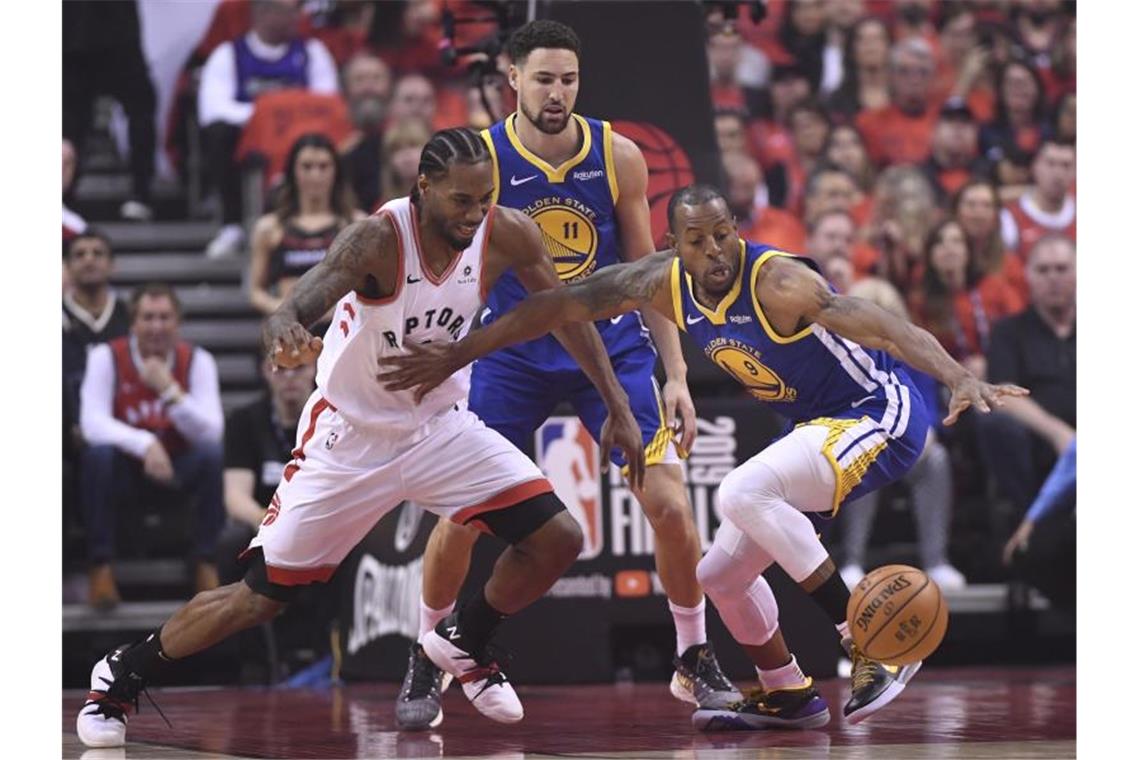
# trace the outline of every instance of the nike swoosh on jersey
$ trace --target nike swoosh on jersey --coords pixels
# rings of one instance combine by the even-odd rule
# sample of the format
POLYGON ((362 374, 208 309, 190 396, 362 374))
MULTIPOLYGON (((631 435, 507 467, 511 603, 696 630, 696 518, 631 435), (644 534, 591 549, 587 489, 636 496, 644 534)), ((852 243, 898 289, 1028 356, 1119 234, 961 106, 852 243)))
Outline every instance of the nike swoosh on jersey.
POLYGON ((694 319, 692 315, 686 315, 686 324, 693 325, 705 319, 704 315, 699 315, 694 319))
POLYGON ((518 179, 512 174, 510 181, 511 186, 517 186, 525 183, 537 178, 538 175, 531 175, 522 179, 518 179))

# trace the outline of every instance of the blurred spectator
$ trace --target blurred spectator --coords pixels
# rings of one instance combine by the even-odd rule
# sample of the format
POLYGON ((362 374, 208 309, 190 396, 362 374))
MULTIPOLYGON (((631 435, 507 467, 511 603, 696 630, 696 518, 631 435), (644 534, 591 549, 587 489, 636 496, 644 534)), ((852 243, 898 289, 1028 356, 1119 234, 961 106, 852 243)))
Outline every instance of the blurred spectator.
POLYGON ((1021 0, 1010 9, 1016 41, 1031 59, 1039 59, 1038 68, 1048 69, 1051 54, 1061 41, 1064 32, 1065 20, 1061 13, 1061 0, 1021 0))
POLYGON ((810 87, 807 77, 799 67, 794 65, 780 65, 773 69, 771 83, 766 93, 748 110, 756 117, 749 126, 749 138, 755 154, 768 177, 772 205, 783 206, 786 193, 785 166, 794 159, 794 149, 788 124, 791 108, 797 103, 810 96, 810 87))
POLYGON ((1042 81, 1045 87, 1047 99, 1052 103, 1057 103, 1063 95, 1076 93, 1076 18, 1067 21, 1059 43, 1052 47, 1049 68, 1041 70, 1042 81))
POLYGON ((797 62, 807 75, 813 92, 819 91, 823 76, 823 61, 827 38, 826 28, 827 18, 824 6, 824 0, 797 0, 787 4, 778 36, 779 41, 787 53, 797 62))
POLYGON ((380 174, 383 157, 382 149, 383 127, 388 115, 389 100, 392 94, 392 80, 390 72, 383 60, 372 54, 362 52, 354 55, 345 66, 342 73, 345 96, 356 132, 344 154, 344 163, 354 192, 361 208, 370 211, 374 209, 380 197, 380 174))
POLYGON ((803 226, 794 215, 767 205, 767 193, 759 164, 747 154, 735 153, 722 156, 722 162, 728 183, 726 195, 741 235, 746 239, 764 243, 789 252, 800 252, 804 249, 805 235, 803 226))
POLYGON ((971 177, 989 176, 989 163, 978 154, 978 130, 973 114, 965 101, 956 97, 947 101, 941 108, 932 138, 930 157, 923 165, 940 204, 945 207, 948 198, 960 189, 971 177))
POLYGON ((874 201, 874 218, 870 225, 871 242, 882 255, 877 263, 878 273, 902 292, 908 292, 917 282, 921 272, 921 262, 925 240, 939 213, 932 187, 922 171, 911 166, 893 166, 884 170, 877 179, 874 201))
POLYGON ((818 263, 824 275, 839 292, 847 293, 857 278, 854 262, 856 225, 847 212, 838 210, 824 212, 809 225, 806 246, 806 254, 818 263))
POLYGON ((82 434, 88 444, 81 457, 82 497, 88 541, 90 603, 98 608, 112 606, 120 600, 109 563, 113 558, 117 507, 125 501, 133 502, 147 481, 162 486, 165 500, 175 491, 188 497, 194 513, 193 557, 196 562, 195 586, 199 591, 217 587, 217 575, 212 556, 224 516, 222 485, 222 411, 216 363, 210 354, 179 339, 180 304, 173 290, 165 285, 140 286, 131 299, 131 334, 94 347, 90 352, 81 390, 80 418, 82 434))
POLYGON ((1031 390, 1028 398, 1008 398, 1004 406, 991 415, 977 415, 978 445, 1002 495, 1011 501, 1015 515, 1023 515, 1057 457, 1069 447, 1076 435, 1076 372, 1077 350, 1076 319, 1076 249, 1072 240, 1055 234, 1042 238, 1030 249, 1027 272, 1030 290, 1030 306, 1020 314, 995 323, 987 356, 988 381, 1016 383, 1031 390))
POLYGON ((131 221, 148 221, 154 216, 150 206, 156 147, 155 92, 143 54, 137 4, 133 2, 100 3, 88 2, 69 2, 62 5, 63 43, 63 134, 78 150, 83 150, 85 138, 93 123, 93 103, 98 95, 109 95, 121 105, 129 122, 129 161, 131 177, 131 197, 120 207, 120 216, 131 221))
MULTIPOLYGON (((938 439, 933 428, 928 431, 924 449, 918 460, 902 479, 910 487, 918 544, 919 560, 927 573, 944 591, 965 587, 965 577, 948 562, 947 549, 950 531, 953 494, 952 462, 947 449, 938 439)), ((865 556, 881 494, 876 491, 846 505, 842 511, 843 539, 846 557, 845 564, 839 573, 851 588, 864 576, 865 556)), ((849 294, 870 300, 903 319, 907 318, 903 301, 897 290, 881 279, 869 278, 854 285, 849 294)), ((913 368, 906 368, 931 411, 940 409, 939 386, 932 378, 913 368)))
POLYGON ((923 39, 911 38, 896 43, 891 50, 889 72, 891 104, 883 108, 861 111, 854 121, 863 136, 872 160, 878 164, 919 164, 929 156, 931 138, 938 113, 937 109, 931 107, 934 60, 930 47, 923 39))
POLYGON ((113 256, 110 241, 100 231, 88 229, 71 240, 65 251, 63 263, 71 287, 63 296, 62 305, 63 327, 63 373, 65 450, 74 454, 81 446, 79 427, 79 395, 87 360, 87 352, 93 345, 126 335, 130 327, 129 309, 110 286, 110 276, 113 269, 113 256))
POLYGON ((745 128, 745 114, 739 110, 731 109, 717 109, 714 113, 714 123, 719 153, 723 156, 736 153, 749 153, 749 148, 747 134, 745 128))
POLYGON ((1003 66, 998 75, 998 99, 995 119, 982 127, 979 137, 981 151, 996 168, 999 185, 1018 185, 1027 182, 1025 167, 1028 163, 1027 158, 1037 151, 1043 138, 1050 136, 1047 104, 1038 73, 1024 61, 1013 60, 1003 66))
POLYGON ((315 386, 316 365, 304 365, 291 369, 275 369, 267 359, 261 364, 261 374, 268 390, 254 401, 231 412, 225 423, 225 510, 231 522, 227 527, 225 543, 238 551, 220 551, 220 558, 236 555, 257 531, 280 481, 286 464, 291 460, 300 415, 315 386))
POLYGON ((931 46, 931 50, 937 52, 939 41, 937 31, 932 21, 935 0, 902 0, 893 5, 895 22, 894 33, 894 39, 900 42, 912 39, 922 41, 931 46))
POLYGON ((985 274, 977 260, 971 258, 965 234, 957 221, 950 219, 936 226, 928 236, 924 250, 922 281, 911 293, 910 304, 914 321, 932 333, 952 356, 981 378, 986 376, 984 357, 993 325, 996 321, 1020 312, 1026 304, 1004 278, 997 274, 985 274))
MULTIPOLYGON (((871 211, 870 199, 865 196, 850 173, 834 165, 821 163, 808 178, 805 188, 803 217, 808 228, 812 228, 817 220, 828 212, 839 211, 849 214, 855 223, 857 229, 862 227, 868 222, 871 211)), ((878 252, 865 242, 856 242, 852 259, 857 277, 865 275, 872 270, 879 256, 878 252)))
POLYGON ((887 25, 878 17, 867 17, 859 20, 852 28, 847 38, 843 56, 843 77, 838 89, 829 97, 828 106, 834 112, 850 119, 863 110, 876 110, 890 105, 890 94, 888 74, 891 41, 887 25))
POLYGON ((1003 560, 1006 565, 1014 565, 1018 575, 1040 590, 1054 605, 1074 612, 1076 601, 1076 442, 1075 437, 1068 447, 1058 459, 1017 529, 1007 542, 1003 550, 1003 560))
POLYGON ((1002 236, 1001 207, 997 189, 992 183, 984 179, 971 179, 953 197, 951 203, 951 215, 960 225, 966 237, 972 261, 976 261, 984 274, 1001 274, 1024 302, 1028 300, 1028 287, 1025 281, 1024 268, 1020 258, 1007 251, 1002 236))
POLYGON ((709 24, 706 47, 710 76, 710 93, 714 108, 744 109, 750 98, 756 97, 758 90, 767 82, 770 67, 767 59, 762 53, 744 42, 734 25, 722 23, 709 24))
POLYGON ((409 121, 417 121, 430 132, 433 128, 436 111, 436 97, 434 87, 426 77, 418 74, 409 74, 398 79, 395 84, 390 105, 389 125, 403 124, 409 121))
POLYGON ((934 90, 937 101, 943 101, 956 97, 964 101, 978 122, 988 122, 993 118, 994 106, 994 95, 992 85, 988 77, 991 57, 987 48, 979 41, 974 7, 969 3, 944 4, 940 20, 939 45, 941 54, 938 61, 934 90))
POLYGON ((64 139, 62 143, 62 192, 63 202, 62 225, 63 246, 64 254, 66 255, 68 243, 78 235, 87 229, 87 223, 81 216, 68 207, 68 200, 71 188, 75 178, 77 159, 74 147, 69 140, 64 139))
POLYGON ((789 126, 791 133, 794 151, 794 159, 785 165, 787 169, 786 178, 787 192, 783 206, 793 213, 801 214, 806 176, 812 172, 822 156, 830 125, 830 120, 825 110, 815 100, 808 98, 793 106, 789 114, 789 126))
POLYGON ((826 40, 822 55, 823 63, 819 89, 820 95, 826 97, 838 89, 844 79, 844 52, 853 29, 858 21, 865 15, 866 10, 864 0, 827 0, 825 4, 826 24, 826 40))
POLYGON ((823 154, 826 161, 846 171, 855 179, 859 189, 864 193, 870 193, 873 187, 876 172, 858 130, 848 124, 835 125, 829 132, 823 154))
POLYGON ((300 11, 296 0, 253 0, 251 7, 251 28, 249 32, 215 48, 203 67, 198 95, 198 121, 201 125, 206 162, 215 188, 221 196, 223 226, 206 249, 210 257, 230 255, 238 251, 244 241, 240 169, 233 157, 244 126, 253 114, 254 102, 259 95, 278 89, 299 88, 325 94, 336 94, 338 90, 337 73, 332 57, 322 43, 315 39, 303 40, 297 34, 300 11))
MULTIPOLYGON (((443 63, 439 52, 442 39, 440 20, 440 4, 434 0, 397 0, 393 2, 375 2, 369 38, 370 47, 378 53, 397 74, 419 73, 434 78, 447 73, 447 68, 443 63)), ((464 15, 460 10, 456 15, 464 15)))
POLYGON ((506 115, 506 108, 503 95, 503 86, 506 82, 506 78, 497 74, 478 81, 470 83, 466 90, 467 126, 474 129, 481 130, 489 127, 506 115))
POLYGON ((420 154, 432 135, 427 127, 416 118, 402 123, 397 123, 386 131, 383 142, 383 153, 386 159, 381 171, 381 203, 409 194, 418 177, 420 154))
POLYGON ((1051 232, 1060 233, 1076 241, 1076 207, 1075 198, 1070 191, 1076 176, 1076 150, 1073 144, 1049 140, 1042 144, 1033 161, 1032 168, 1033 185, 1016 200, 1008 203, 1002 213, 1002 235, 1007 248, 1025 260, 1031 247, 1044 235, 1051 232))
POLYGON ((278 190, 274 211, 259 218, 254 228, 249 272, 250 302, 263 315, 273 314, 301 276, 323 259, 337 234, 351 222, 364 216, 358 209, 335 146, 323 134, 311 133, 301 137, 292 145, 286 166, 284 183, 278 190))
POLYGON ((1053 126, 1053 130, 1056 138, 1059 142, 1076 144, 1077 122, 1077 115, 1076 94, 1075 92, 1062 95, 1058 103, 1053 126))
POLYGON ((321 41, 332 56, 338 67, 345 67, 357 55, 363 52, 368 46, 368 37, 373 24, 377 3, 366 0, 338 0, 333 6, 324 23, 313 29, 313 36, 321 41))

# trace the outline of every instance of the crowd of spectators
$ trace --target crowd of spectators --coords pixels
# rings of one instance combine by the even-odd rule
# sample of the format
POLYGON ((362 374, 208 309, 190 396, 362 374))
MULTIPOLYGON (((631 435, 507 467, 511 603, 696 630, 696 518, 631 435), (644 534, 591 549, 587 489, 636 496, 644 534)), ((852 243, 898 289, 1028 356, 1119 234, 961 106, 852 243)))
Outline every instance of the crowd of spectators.
MULTIPOLYGON (((944 587, 961 585, 964 576, 949 562, 946 542, 957 492, 978 487, 953 474, 983 472, 996 505, 986 517, 993 565, 1004 544, 1008 564, 1019 551, 1032 558, 1033 519, 1022 519, 1058 456, 1068 451, 1075 437, 1075 306, 1076 174, 1075 4, 1052 0, 969 2, 920 0, 771 0, 761 21, 715 8, 707 16, 710 91, 728 198, 744 237, 810 255, 839 291, 870 295, 932 332, 947 351, 981 377, 1030 387, 1032 399, 951 429, 939 429, 907 482, 914 508, 920 561, 944 587)), ((845 578, 861 578, 877 496, 850 506, 839 533, 845 578)), ((945 401, 933 391, 928 399, 937 410, 945 401)), ((1072 489, 1053 488, 1067 499, 1072 489)))
MULTIPOLYGON (((1033 534, 1022 519, 1048 472, 1075 439, 1075 8, 1062 1, 769 0, 763 20, 725 16, 724 5, 708 5, 707 38, 711 103, 725 191, 744 237, 810 255, 839 291, 868 295, 930 330, 953 356, 989 380, 1018 382, 1034 392, 1032 400, 952 430, 937 429, 910 484, 922 563, 950 587, 963 582, 946 553, 961 453, 974 451, 1008 508, 991 521, 996 556, 1008 539, 1010 556, 1029 549, 1033 534)), ((465 124, 481 128, 513 108, 513 93, 498 80, 482 94, 460 67, 442 66, 440 4, 436 1, 303 3, 298 0, 223 0, 187 65, 184 120, 197 122, 208 193, 217 199, 218 232, 205 250, 210 257, 249 253, 246 281, 251 306, 268 315, 307 269, 319 261, 340 228, 412 187, 421 149, 434 129, 465 124), (266 201, 251 209, 241 175, 259 166, 266 201)), ((107 286, 113 260, 110 242, 67 207, 94 93, 121 99, 131 122, 132 204, 120 211, 124 219, 149 219, 151 161, 135 158, 155 142, 139 125, 147 104, 143 84, 115 78, 135 65, 133 57, 100 60, 98 69, 77 73, 98 52, 73 23, 74 46, 65 50, 64 235, 65 448, 79 474, 94 485, 82 508, 88 526, 92 601, 109 606, 119 597, 111 573, 110 494, 150 484, 182 494, 198 519, 193 542, 199 587, 217 582, 211 556, 229 512, 229 538, 255 528, 276 465, 286 456, 296 411, 289 389, 312 379, 269 378, 267 397, 238 417, 244 433, 227 433, 223 466, 221 418, 213 358, 178 340, 179 301, 169 288, 143 288, 127 307, 107 286), (260 461, 247 460, 231 450, 257 440, 260 461), (136 394, 146 414, 130 413, 121 394, 136 394), (85 96, 67 104, 67 77, 85 96)), ((868 498, 844 527, 845 578, 861 575, 876 504, 868 498)), ((137 29, 124 17, 122 37, 137 48, 137 29)), ((473 3, 450 3, 458 15, 473 3)), ((490 31, 471 24, 472 38, 490 31)), ((945 403, 933 387, 931 405, 945 403)))

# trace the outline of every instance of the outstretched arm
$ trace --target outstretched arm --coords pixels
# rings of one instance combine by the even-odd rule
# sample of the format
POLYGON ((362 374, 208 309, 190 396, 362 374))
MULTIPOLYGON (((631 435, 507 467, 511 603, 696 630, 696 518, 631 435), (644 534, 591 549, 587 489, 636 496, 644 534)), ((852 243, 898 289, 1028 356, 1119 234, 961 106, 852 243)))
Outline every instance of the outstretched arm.
POLYGON ((354 288, 363 288, 368 275, 374 275, 383 287, 393 282, 395 263, 393 257, 384 255, 384 250, 391 250, 390 240, 393 233, 391 222, 384 217, 369 217, 348 226, 337 235, 324 259, 302 276, 276 311, 268 317, 263 327, 263 346, 276 365, 285 368, 306 364, 315 360, 321 351, 323 341, 309 333, 307 328, 322 317, 345 295, 354 288))
POLYGON ((799 262, 787 259, 775 259, 766 265, 757 282, 757 298, 767 311, 772 310, 794 323, 813 322, 843 337, 870 348, 884 350, 919 370, 931 375, 953 391, 945 424, 952 424, 967 407, 974 406, 984 412, 1003 405, 1003 396, 1027 396, 1028 390, 1012 385, 991 385, 981 381, 951 357, 930 333, 887 311, 872 301, 833 293, 822 277, 799 262))
POLYGON ((392 369, 379 376, 390 390, 417 388, 417 393, 425 394, 459 368, 500 348, 539 337, 562 325, 603 319, 628 312, 647 304, 667 314, 671 313, 672 305, 668 284, 672 252, 659 252, 633 263, 611 265, 574 284, 532 294, 509 312, 489 325, 473 331, 458 343, 417 346, 407 355, 392 357, 384 362, 392 369))

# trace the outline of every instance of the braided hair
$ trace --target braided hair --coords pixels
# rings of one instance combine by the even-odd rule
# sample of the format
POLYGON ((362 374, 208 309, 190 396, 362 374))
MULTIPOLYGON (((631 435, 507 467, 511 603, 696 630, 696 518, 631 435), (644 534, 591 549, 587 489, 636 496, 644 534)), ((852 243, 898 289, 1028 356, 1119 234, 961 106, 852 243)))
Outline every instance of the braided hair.
MULTIPOLYGON (((486 143, 475 130, 464 127, 456 127, 435 132, 421 151, 418 174, 432 178, 436 178, 447 174, 450 166, 455 163, 476 164, 491 160, 491 156, 486 143)), ((418 203, 420 196, 418 182, 411 191, 412 201, 418 203)))

